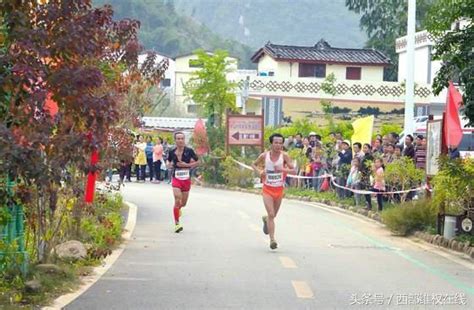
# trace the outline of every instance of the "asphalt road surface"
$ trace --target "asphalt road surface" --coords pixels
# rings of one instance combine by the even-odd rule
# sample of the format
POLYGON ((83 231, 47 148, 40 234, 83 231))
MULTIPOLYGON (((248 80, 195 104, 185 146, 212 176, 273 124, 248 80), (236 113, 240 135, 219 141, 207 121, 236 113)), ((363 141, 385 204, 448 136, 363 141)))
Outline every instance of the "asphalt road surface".
POLYGON ((243 193, 193 187, 188 205, 184 210, 182 221, 184 231, 179 234, 173 232, 172 208, 173 204, 171 187, 166 184, 145 184, 127 183, 123 190, 124 198, 138 206, 138 219, 132 238, 122 255, 102 278, 65 309, 372 309, 401 308, 466 309, 474 309, 474 268, 472 263, 439 251, 434 252, 405 239, 393 236, 379 224, 357 216, 347 215, 333 209, 298 201, 284 200, 276 224, 276 237, 280 248, 270 251, 268 237, 262 233, 261 216, 265 213, 261 196, 243 193))

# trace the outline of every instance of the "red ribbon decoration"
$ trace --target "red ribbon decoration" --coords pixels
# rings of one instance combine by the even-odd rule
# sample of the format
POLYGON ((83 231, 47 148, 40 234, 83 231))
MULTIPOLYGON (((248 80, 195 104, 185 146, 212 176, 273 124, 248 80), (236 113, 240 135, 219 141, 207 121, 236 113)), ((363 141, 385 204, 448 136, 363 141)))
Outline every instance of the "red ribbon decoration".
MULTIPOLYGON (((92 203, 94 199, 95 189, 95 185, 97 177, 97 175, 96 166, 99 160, 99 154, 96 148, 92 151, 90 159, 91 171, 89 171, 87 178, 85 192, 85 202, 88 203, 92 203)), ((93 135, 89 134, 87 139, 91 140, 92 136, 93 135)))

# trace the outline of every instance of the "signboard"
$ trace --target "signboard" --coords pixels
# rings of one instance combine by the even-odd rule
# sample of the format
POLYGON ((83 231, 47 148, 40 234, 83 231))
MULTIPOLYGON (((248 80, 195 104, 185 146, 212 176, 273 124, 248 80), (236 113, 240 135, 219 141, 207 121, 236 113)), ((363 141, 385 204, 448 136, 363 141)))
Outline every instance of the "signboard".
POLYGON ((233 115, 227 114, 227 127, 226 140, 228 146, 263 146, 263 136, 264 122, 262 116, 237 115, 233 115))
POLYGON ((442 120, 427 121, 426 151, 426 176, 435 176, 438 172, 438 159, 441 154, 442 148, 442 120))

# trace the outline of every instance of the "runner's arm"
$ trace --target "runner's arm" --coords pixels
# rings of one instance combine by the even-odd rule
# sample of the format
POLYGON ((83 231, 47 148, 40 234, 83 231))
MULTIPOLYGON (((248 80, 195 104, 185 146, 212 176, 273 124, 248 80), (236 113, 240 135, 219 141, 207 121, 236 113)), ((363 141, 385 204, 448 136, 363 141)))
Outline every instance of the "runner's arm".
POLYGON ((253 170, 261 177, 263 177, 265 173, 265 171, 264 170, 260 170, 258 166, 262 162, 264 161, 265 156, 265 152, 261 154, 260 154, 258 158, 253 162, 251 166, 252 166, 253 170))
POLYGON ((180 160, 177 164, 178 167, 183 168, 190 168, 192 169, 198 167, 200 164, 199 158, 192 148, 190 152, 191 160, 190 158, 190 163, 186 163, 181 161, 180 160))

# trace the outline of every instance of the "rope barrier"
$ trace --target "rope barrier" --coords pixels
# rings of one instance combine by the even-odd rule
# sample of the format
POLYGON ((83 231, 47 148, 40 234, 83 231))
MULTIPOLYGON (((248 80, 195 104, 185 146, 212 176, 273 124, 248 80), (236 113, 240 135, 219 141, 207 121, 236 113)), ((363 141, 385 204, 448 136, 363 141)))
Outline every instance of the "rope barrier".
MULTIPOLYGON (((361 190, 349 188, 345 186, 340 185, 335 182, 335 177, 331 174, 326 174, 319 176, 301 176, 288 174, 287 177, 291 178, 302 179, 319 179, 330 178, 333 185, 339 188, 358 194, 376 194, 377 192, 370 191, 366 190, 361 190)), ((381 194, 403 194, 417 191, 425 189, 430 190, 427 184, 419 187, 406 190, 394 191, 385 191, 379 193, 381 194)), ((245 168, 253 171, 252 167, 238 161, 233 158, 231 158, 233 162, 245 168)))

